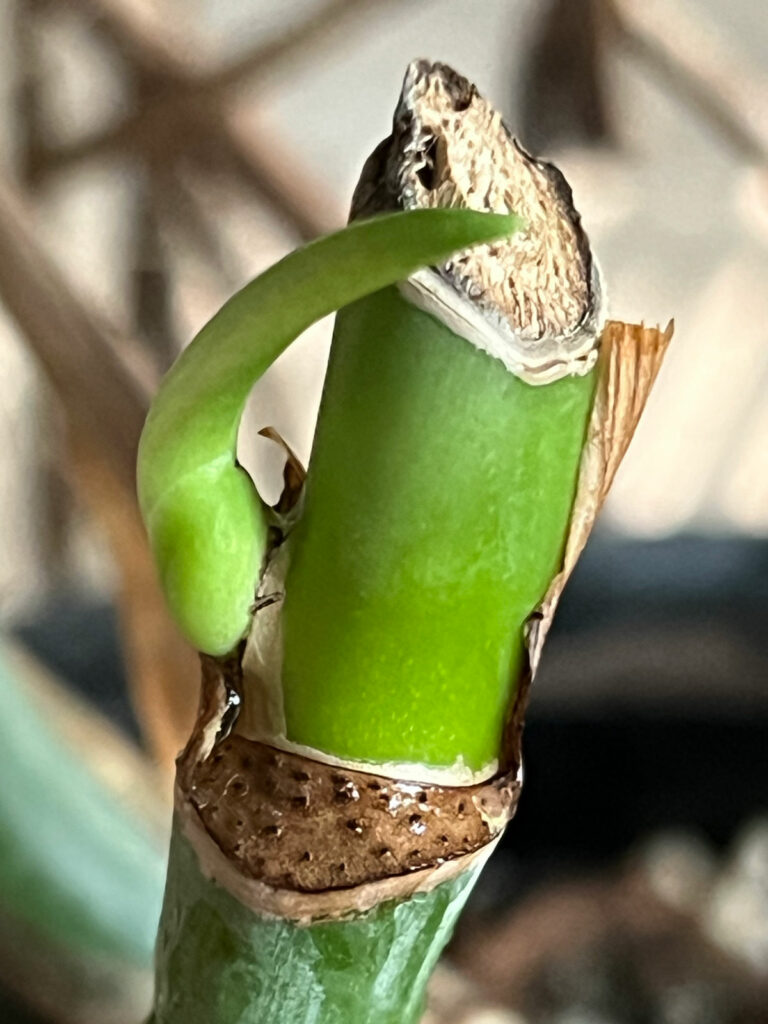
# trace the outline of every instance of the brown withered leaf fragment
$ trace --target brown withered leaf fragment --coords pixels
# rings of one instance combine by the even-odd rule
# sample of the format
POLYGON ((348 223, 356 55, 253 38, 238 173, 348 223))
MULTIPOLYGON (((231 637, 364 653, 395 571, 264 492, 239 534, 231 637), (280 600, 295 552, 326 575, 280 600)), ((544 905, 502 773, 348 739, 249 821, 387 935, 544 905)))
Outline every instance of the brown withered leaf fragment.
POLYGON ((276 443, 284 452, 286 459, 283 472, 283 490, 277 503, 273 508, 277 513, 286 516, 296 508, 301 498, 306 477, 306 470, 298 457, 278 431, 273 426, 266 426, 259 431, 259 435, 264 437, 276 443))
POLYGON ((531 674, 535 675, 544 642, 564 587, 584 547, 636 428, 673 333, 673 321, 664 330, 609 320, 603 330, 594 403, 581 460, 576 492, 561 570, 553 580, 541 604, 529 621, 527 636, 531 674))
POLYGON ((200 655, 201 673, 201 685, 196 722, 186 746, 177 759, 177 785, 186 786, 188 772, 194 764, 202 762, 209 756, 222 732, 222 727, 230 709, 239 707, 242 691, 242 644, 232 655, 222 658, 215 658, 205 655, 200 655))

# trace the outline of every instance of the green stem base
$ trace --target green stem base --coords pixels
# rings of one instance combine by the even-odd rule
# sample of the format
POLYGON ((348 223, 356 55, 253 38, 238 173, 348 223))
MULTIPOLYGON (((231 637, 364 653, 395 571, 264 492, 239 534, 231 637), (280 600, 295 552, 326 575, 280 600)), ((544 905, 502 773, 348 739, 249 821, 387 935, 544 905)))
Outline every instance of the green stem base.
POLYGON ((480 871, 476 867, 432 890, 399 902, 391 900, 360 916, 302 926, 286 920, 260 917, 201 874, 194 851, 175 826, 171 847, 167 886, 156 955, 156 1000, 152 1024, 417 1024, 423 1011, 426 983, 480 871))

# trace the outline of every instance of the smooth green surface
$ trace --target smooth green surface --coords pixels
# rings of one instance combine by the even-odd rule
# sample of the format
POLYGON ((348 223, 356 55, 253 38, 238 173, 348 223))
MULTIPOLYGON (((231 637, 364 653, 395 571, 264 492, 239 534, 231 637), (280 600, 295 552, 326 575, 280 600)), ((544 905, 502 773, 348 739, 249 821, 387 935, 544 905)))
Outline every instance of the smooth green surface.
POLYGON ((153 1024, 417 1024, 421 1017, 427 980, 477 877, 476 869, 431 891, 399 903, 387 902, 369 913, 347 920, 300 927, 288 921, 259 918, 199 873, 194 853, 183 836, 173 835, 167 888, 158 941, 156 996, 153 1024))
POLYGON ((389 288, 349 306, 338 317, 310 467, 303 514, 290 539, 291 561, 285 585, 283 686, 289 739, 341 756, 379 762, 394 760, 449 767, 460 757, 475 770, 498 756, 502 729, 523 659, 522 626, 559 569, 594 388, 593 375, 536 387, 527 385, 389 288))
POLYGON ((71 953, 113 958, 139 966, 149 965, 162 895, 165 857, 146 824, 119 804, 114 795, 93 776, 76 752, 68 747, 0 661, 0 878, 0 914, 15 920, 40 940, 71 953))
POLYGON ((292 253, 237 293, 205 326, 166 377, 151 410, 141 439, 138 467, 139 500, 165 594, 176 621, 191 643, 204 653, 227 654, 246 633, 266 545, 268 516, 248 475, 235 464, 237 432, 245 402, 252 385, 295 338, 316 320, 370 292, 402 279, 423 265, 442 262, 459 249, 512 234, 521 225, 518 217, 439 208, 394 214, 359 222, 292 253))

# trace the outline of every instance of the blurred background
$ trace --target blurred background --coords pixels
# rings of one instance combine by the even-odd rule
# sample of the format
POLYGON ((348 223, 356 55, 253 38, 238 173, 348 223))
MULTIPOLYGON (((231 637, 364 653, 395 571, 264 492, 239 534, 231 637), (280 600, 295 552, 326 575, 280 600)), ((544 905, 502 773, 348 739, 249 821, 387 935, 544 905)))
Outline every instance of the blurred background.
MULTIPOLYGON (((0 963, 0 1019, 11 1024, 127 1024, 141 1020, 149 1001, 151 952, 163 881, 173 757, 186 737, 196 704, 197 666, 165 615, 138 518, 132 485, 136 442, 150 396, 175 354, 232 291, 296 244, 342 223, 363 159, 387 132, 405 66, 414 56, 445 60, 479 84, 529 150, 555 160, 568 178, 603 269, 613 317, 678 325, 674 343, 592 543, 568 590, 533 693, 526 743, 526 785, 520 811, 477 891, 434 987, 430 1024, 756 1024, 768 1021, 768 26, 761 0, 337 0, 4 0, 0 5, 0 963)), ((269 491, 280 465, 258 428, 270 424, 307 460, 331 328, 323 322, 292 347, 257 388, 241 438, 241 458, 269 491)))

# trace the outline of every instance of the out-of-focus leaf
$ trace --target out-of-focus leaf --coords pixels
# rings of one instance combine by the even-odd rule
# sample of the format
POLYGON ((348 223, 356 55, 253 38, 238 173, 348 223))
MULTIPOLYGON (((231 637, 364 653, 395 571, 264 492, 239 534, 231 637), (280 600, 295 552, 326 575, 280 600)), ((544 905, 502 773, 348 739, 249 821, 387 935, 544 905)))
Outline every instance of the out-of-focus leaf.
POLYGON ((165 873, 165 839, 155 824, 158 803, 146 785, 146 775, 119 754, 120 743, 108 726, 48 683, 31 682, 25 661, 0 649, 0 951, 0 974, 25 996, 48 1007, 54 997, 61 1020, 129 1021, 127 1004, 140 1013, 145 996, 165 873), (36 976, 41 992, 33 991, 36 976))

